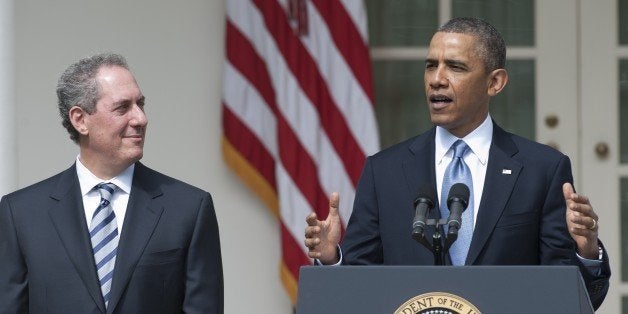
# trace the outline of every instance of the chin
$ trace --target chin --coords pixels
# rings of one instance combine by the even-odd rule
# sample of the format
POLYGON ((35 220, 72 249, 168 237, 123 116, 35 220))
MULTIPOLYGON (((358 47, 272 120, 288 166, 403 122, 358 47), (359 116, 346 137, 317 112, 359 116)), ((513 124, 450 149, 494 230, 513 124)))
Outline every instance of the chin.
POLYGON ((440 114, 436 114, 432 113, 430 116, 431 123, 437 126, 443 127, 447 128, 445 127, 452 122, 447 119, 448 118, 440 114))
POLYGON ((143 153, 140 154, 136 156, 135 157, 133 160, 133 162, 136 162, 142 159, 143 157, 143 153))
POLYGON ((143 152, 142 151, 132 154, 130 154, 127 159, 128 159, 131 164, 136 162, 142 159, 143 155, 143 152))

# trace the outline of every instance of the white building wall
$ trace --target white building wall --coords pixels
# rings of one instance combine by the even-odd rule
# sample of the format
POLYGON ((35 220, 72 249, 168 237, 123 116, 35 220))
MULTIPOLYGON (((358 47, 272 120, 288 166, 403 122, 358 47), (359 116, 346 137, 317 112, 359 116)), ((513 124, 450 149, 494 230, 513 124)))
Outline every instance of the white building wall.
POLYGON ((13 16, 14 0, 0 0, 0 109, 0 195, 4 194, 15 189, 17 180, 16 161, 17 163, 16 145, 14 82, 14 20, 13 16))

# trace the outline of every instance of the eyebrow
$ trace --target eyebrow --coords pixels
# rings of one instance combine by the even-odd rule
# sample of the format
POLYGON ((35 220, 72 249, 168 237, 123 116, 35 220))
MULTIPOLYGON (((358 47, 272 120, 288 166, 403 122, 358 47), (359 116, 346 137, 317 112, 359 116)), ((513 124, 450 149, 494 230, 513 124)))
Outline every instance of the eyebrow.
POLYGON ((444 61, 447 65, 454 66, 462 67, 466 68, 468 67, 466 63, 462 61, 450 59, 448 59, 444 61))
MULTIPOLYGON (((126 98, 112 103, 115 105, 129 104, 133 102, 132 101, 130 98, 126 98)), ((141 103, 145 102, 146 98, 143 94, 141 97, 137 99, 137 103, 141 103)))
MULTIPOLYGON (((451 59, 446 59, 444 63, 449 66, 454 66, 461 67, 467 69, 468 67, 468 65, 464 62, 459 60, 451 59)), ((439 62, 435 59, 434 59, 429 58, 425 60, 425 64, 427 65, 431 65, 436 64, 439 62)))

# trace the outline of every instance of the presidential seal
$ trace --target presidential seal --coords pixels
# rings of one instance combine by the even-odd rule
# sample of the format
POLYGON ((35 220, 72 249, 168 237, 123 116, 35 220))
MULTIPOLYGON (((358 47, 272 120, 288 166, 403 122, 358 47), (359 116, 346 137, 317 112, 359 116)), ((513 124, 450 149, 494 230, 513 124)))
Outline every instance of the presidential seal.
POLYGON ((423 294, 416 296, 407 301, 398 308, 393 314, 482 314, 473 304, 463 298, 449 293, 441 292, 430 292, 432 293, 423 294))

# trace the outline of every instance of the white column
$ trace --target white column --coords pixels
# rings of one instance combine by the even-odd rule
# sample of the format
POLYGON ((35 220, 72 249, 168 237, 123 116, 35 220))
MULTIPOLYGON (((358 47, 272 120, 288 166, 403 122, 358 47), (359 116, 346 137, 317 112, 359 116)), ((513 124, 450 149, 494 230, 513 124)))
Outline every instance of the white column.
POLYGON ((14 91, 14 83, 15 79, 14 66, 15 61, 14 56, 14 0, 0 0, 0 110, 0 195, 3 195, 14 190, 17 186, 17 171, 16 122, 16 113, 14 91))

